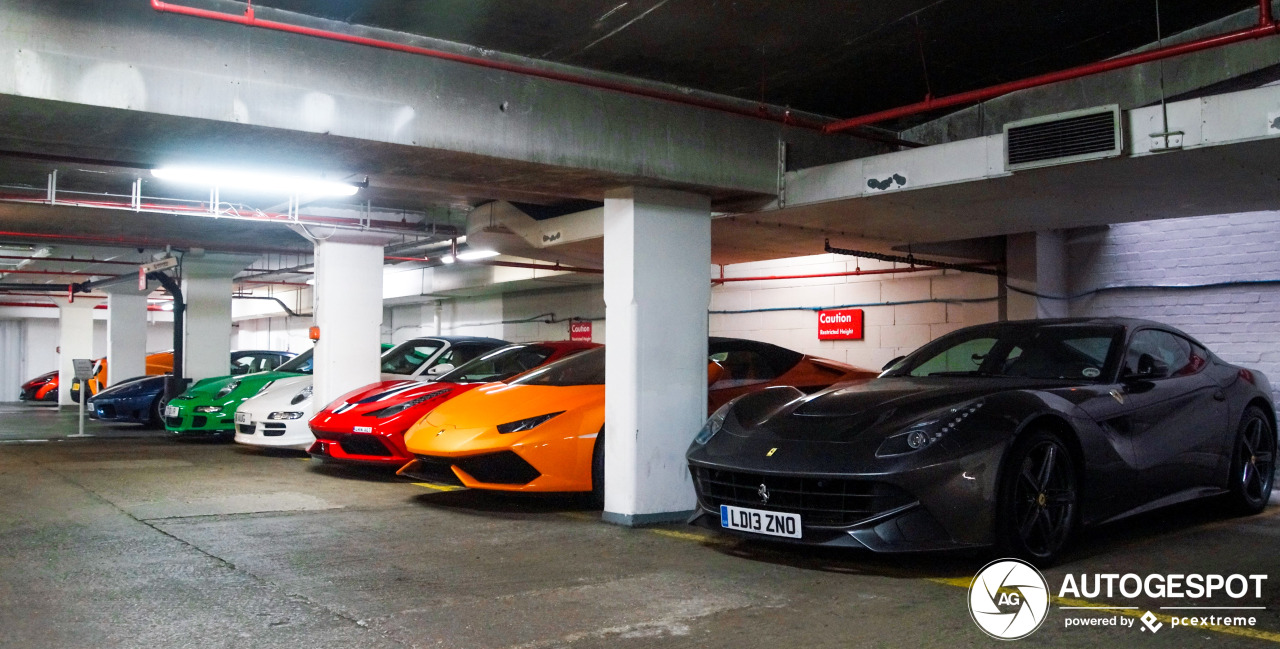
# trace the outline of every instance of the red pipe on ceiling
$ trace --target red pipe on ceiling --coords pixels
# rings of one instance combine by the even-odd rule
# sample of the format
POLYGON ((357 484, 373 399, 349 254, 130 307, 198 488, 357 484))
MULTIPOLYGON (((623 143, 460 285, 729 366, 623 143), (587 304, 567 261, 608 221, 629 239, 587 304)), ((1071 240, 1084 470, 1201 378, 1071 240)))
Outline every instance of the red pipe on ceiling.
POLYGON ((892 274, 931 271, 938 271, 938 268, 918 266, 914 267, 894 269, 879 269, 861 270, 833 273, 769 276, 739 277, 721 277, 712 279, 712 284, 728 282, 761 281, 802 279, 851 276, 892 274))
MULTIPOLYGON (((48 308, 57 308, 58 305, 46 303, 22 302, 0 302, 0 307, 25 307, 48 308)), ((147 311, 164 311, 166 310, 154 305, 147 305, 147 311)), ((92 307, 96 310, 106 310, 108 307, 105 303, 92 307)))
POLYGON ((1268 0, 1259 0, 1259 21, 1255 26, 1219 35, 1177 44, 1015 81, 939 98, 928 97, 922 102, 877 112, 828 124, 821 129, 827 133, 836 133, 885 121, 964 104, 980 102, 1013 92, 1191 53, 1245 41, 1272 36, 1280 33, 1280 22, 1273 21, 1268 0))

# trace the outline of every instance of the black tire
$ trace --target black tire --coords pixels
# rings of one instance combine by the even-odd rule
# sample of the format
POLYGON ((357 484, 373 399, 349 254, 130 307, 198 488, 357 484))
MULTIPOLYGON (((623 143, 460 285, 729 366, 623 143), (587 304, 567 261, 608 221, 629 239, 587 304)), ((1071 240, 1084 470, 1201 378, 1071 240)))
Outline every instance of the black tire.
POLYGON ((1243 515, 1252 515, 1263 511, 1268 503, 1274 482, 1277 441, 1272 421, 1265 411, 1255 406, 1249 406, 1242 416, 1233 447, 1231 470, 1229 477, 1229 498, 1233 508, 1243 515))
POLYGON ((150 417, 148 423, 149 427, 164 429, 163 411, 167 403, 164 399, 164 394, 160 393, 154 400, 150 408, 150 417))
POLYGON ((1007 554, 1043 566, 1052 564, 1075 535, 1079 518, 1079 493, 1077 461, 1067 446, 1058 436, 1046 431, 1035 431, 1020 437, 1009 452, 1002 472, 997 508, 997 546, 1007 554))
POLYGON ((592 505, 598 507, 603 507, 604 503, 605 443, 605 431, 603 425, 595 439, 593 450, 591 470, 592 486, 590 497, 592 505))

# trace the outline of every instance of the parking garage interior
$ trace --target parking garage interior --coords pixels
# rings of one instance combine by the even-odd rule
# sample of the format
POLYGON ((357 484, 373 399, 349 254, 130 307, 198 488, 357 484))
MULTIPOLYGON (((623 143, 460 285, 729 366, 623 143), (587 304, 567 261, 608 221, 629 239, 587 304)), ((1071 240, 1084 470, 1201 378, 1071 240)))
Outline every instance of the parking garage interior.
MULTIPOLYGON (((708 340, 747 341, 830 373, 880 374, 917 349, 973 326, 1025 320, 1139 318, 1177 329, 1243 374, 1280 378, 1280 26, 1269 1, 1050 2, 714 3, 685 0, 510 2, 58 0, 0 5, 0 488, 0 647, 570 647, 977 646, 997 639, 971 613, 976 573, 1001 553, 984 546, 884 554, 874 547, 818 547, 688 525, 701 505, 687 455, 721 390, 790 386, 764 357, 709 354, 708 340), (525 494, 464 472, 427 480, 413 468, 334 461, 303 423, 356 403, 352 391, 393 379, 422 383, 504 345, 568 342, 602 346, 600 400, 575 458, 587 482, 525 494), (264 423, 208 409, 220 434, 179 434, 196 423, 169 410, 202 385, 237 386, 291 358, 306 360, 307 378, 264 423), (155 388, 130 422, 95 408, 96 395, 151 375, 155 388), (422 340, 435 340, 430 363, 392 372, 381 360, 422 340), (307 444, 273 443, 265 431, 297 419, 307 444), (236 353, 283 352, 273 364, 236 369, 236 353)), ((1054 591, 1029 641, 1056 646, 1259 646, 1280 641, 1277 505, 1239 517, 1211 498, 1150 508, 1079 530, 1061 556, 1038 567, 1054 591), (1068 575, 1271 575, 1251 600, 1059 593, 1068 575), (1193 624, 1182 617, 1234 608, 1253 622, 1193 624)), ((447 431, 426 413, 399 445, 447 431)))

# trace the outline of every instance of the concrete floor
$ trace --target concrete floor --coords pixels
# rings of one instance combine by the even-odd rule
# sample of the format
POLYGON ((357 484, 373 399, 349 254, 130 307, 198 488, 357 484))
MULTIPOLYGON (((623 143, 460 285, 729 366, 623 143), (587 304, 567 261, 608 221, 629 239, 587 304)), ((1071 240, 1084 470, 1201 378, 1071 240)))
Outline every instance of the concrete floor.
MULTIPOLYGON (((574 498, 513 498, 419 486, 382 473, 338 469, 295 454, 267 453, 227 444, 180 442, 154 431, 90 424, 92 438, 70 440, 75 418, 49 407, 0 405, 0 647, 289 647, 455 647, 462 648, 641 647, 944 647, 991 646, 967 614, 965 583, 989 557, 948 555, 883 557, 854 552, 826 552, 741 542, 679 525, 631 530, 606 524, 574 498)), ((1027 646, 1261 646, 1280 641, 1280 518, 1276 507, 1248 520, 1225 517, 1210 503, 1173 509, 1090 532, 1063 565, 1046 572, 1055 588, 1066 572, 1264 573, 1270 576, 1256 627, 1243 635, 1168 626, 1153 635, 1133 628, 1063 628, 1068 612, 1055 605, 1043 627, 1021 643, 1027 646)))

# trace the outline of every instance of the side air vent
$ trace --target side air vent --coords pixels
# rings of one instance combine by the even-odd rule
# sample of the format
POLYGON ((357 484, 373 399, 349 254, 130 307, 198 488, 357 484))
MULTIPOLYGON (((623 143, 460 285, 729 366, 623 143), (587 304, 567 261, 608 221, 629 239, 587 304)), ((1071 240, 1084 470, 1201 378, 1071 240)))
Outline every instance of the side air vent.
POLYGON ((1119 156, 1124 150, 1119 105, 1110 105, 1013 122, 1005 124, 1006 169, 1010 171, 1119 156))

